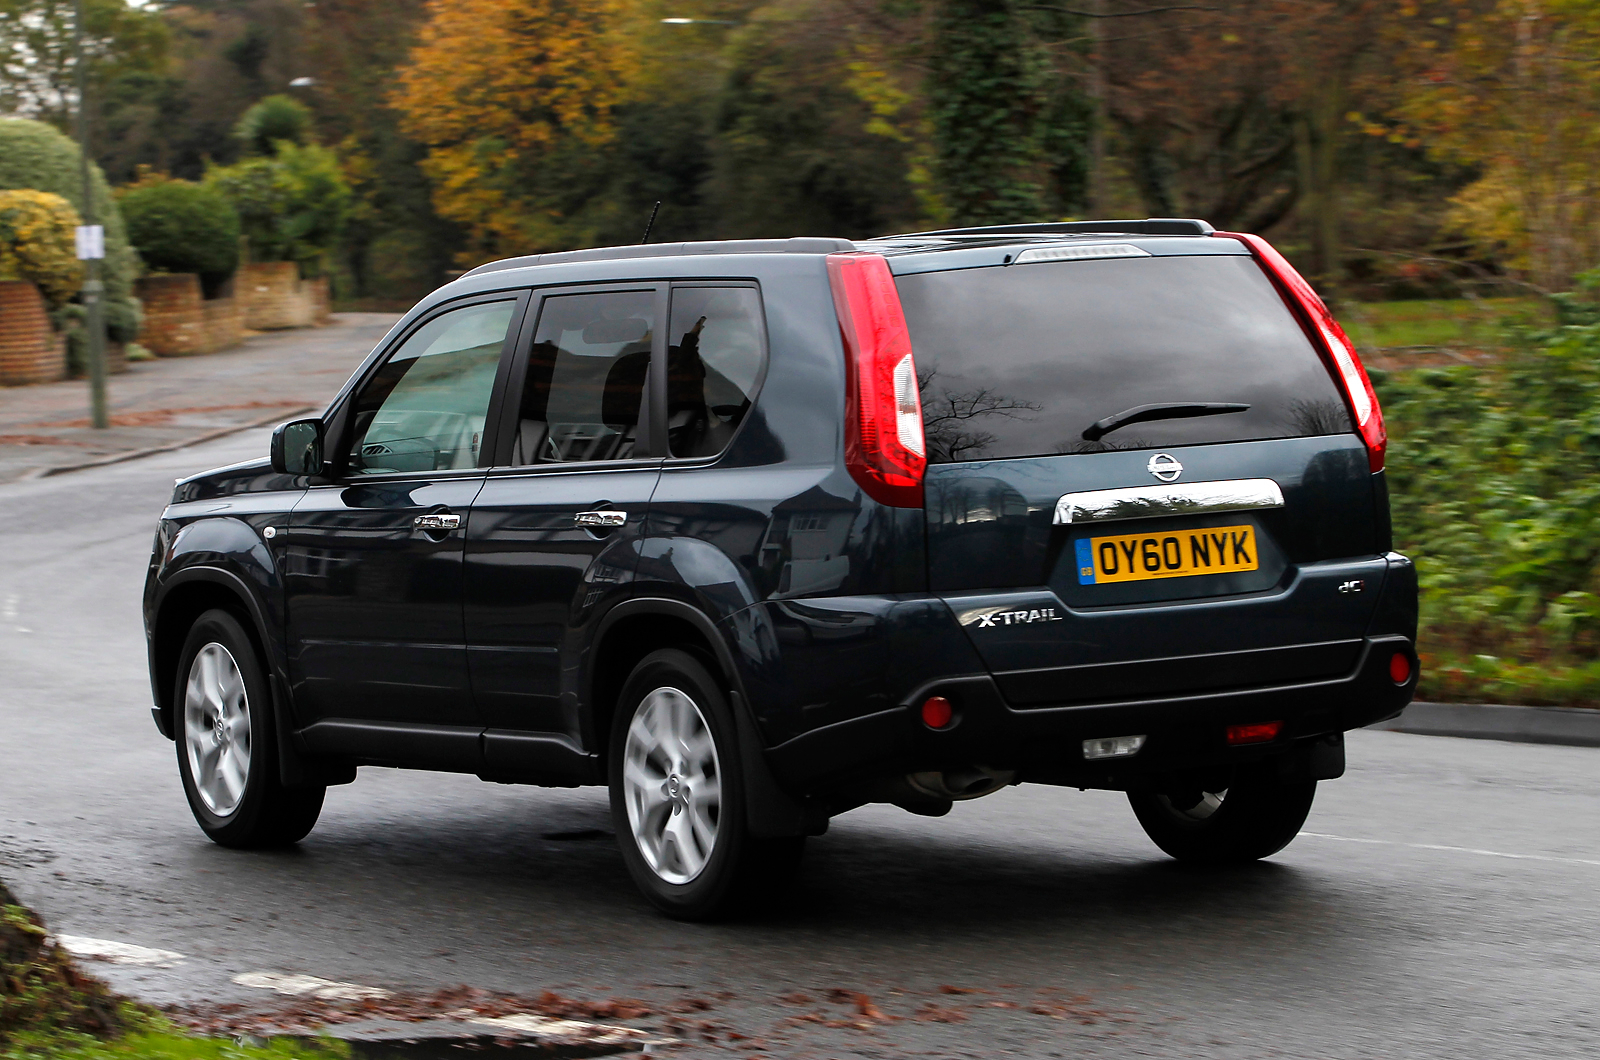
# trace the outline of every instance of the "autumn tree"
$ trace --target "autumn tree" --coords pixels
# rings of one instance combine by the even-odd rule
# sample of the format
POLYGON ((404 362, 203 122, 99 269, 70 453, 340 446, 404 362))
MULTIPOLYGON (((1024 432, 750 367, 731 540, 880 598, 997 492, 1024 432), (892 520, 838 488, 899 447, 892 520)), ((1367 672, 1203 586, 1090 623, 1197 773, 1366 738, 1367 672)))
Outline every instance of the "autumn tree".
POLYGON ((1435 157, 1472 165, 1482 177, 1455 198, 1454 222, 1483 250, 1501 252, 1516 271, 1536 285, 1551 291, 1568 289, 1576 272, 1600 264, 1600 67, 1600 6, 1589 0, 1438 0, 1402 4, 1417 32, 1405 38, 1408 79, 1396 112, 1409 133, 1420 138, 1435 157))
POLYGON ((401 74, 395 99, 405 132, 427 147, 424 169, 434 184, 433 200, 438 213, 464 227, 470 243, 461 260, 474 263, 488 257, 547 249, 584 241, 582 232, 573 232, 569 220, 580 208, 585 181, 592 178, 586 157, 614 136, 613 112, 624 96, 630 56, 627 39, 618 26, 629 6, 626 0, 438 0, 401 74))

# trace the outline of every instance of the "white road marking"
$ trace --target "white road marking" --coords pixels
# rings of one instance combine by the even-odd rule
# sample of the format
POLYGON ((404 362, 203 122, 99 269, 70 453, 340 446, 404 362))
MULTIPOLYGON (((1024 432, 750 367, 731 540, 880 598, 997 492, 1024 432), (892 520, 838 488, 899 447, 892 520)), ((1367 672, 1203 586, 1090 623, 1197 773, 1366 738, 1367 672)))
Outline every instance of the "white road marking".
POLYGON ((467 1021, 475 1024, 546 1037, 579 1038, 586 1042, 605 1043, 638 1041, 647 1039, 653 1044, 662 1044, 667 1039, 655 1039, 642 1030, 623 1026, 602 1024, 524 1013, 503 1017, 470 1017, 467 1021))
POLYGON ((308 975, 291 975, 258 972, 238 974, 231 979, 233 983, 249 987, 273 990, 282 994, 297 996, 307 995, 329 1000, 376 1000, 392 996, 389 991, 378 988, 331 981, 308 975))
POLYGON ((116 964, 155 967, 170 967, 184 960, 184 955, 175 952, 108 940, 66 935, 55 935, 55 941, 73 957, 103 961, 116 964))
POLYGON ((1600 867, 1600 860, 1543 855, 1510 853, 1483 849, 1434 844, 1416 843, 1349 837, 1321 833, 1299 832, 1299 836, 1370 845, 1388 845, 1435 851, 1470 854, 1508 859, 1555 863, 1572 864, 1600 867))

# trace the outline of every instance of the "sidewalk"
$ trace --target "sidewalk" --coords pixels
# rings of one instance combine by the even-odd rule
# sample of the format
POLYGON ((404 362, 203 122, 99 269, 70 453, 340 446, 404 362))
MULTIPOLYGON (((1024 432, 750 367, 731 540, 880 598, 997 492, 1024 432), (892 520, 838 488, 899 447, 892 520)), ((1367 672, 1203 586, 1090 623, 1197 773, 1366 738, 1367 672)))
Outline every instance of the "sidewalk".
POLYGON ((1600 748, 1600 709, 1480 704, 1447 704, 1417 701, 1409 705, 1399 717, 1369 728, 1415 734, 1600 748))
POLYGON ((97 431, 88 426, 88 388, 85 380, 0 389, 0 483, 157 449, 178 447, 241 428, 275 422, 305 410, 320 410, 399 317, 382 313, 340 313, 329 326, 255 335, 234 349, 215 354, 132 363, 127 373, 109 377, 108 388, 112 427, 97 431))

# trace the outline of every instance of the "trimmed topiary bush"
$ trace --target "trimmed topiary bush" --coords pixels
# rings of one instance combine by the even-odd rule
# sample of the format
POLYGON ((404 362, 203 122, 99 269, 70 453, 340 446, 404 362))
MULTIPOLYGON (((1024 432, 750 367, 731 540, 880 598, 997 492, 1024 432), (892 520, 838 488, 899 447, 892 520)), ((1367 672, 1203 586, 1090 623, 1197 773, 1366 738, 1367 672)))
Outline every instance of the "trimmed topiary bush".
POLYGON ((162 272, 199 274, 208 294, 237 269, 241 218, 230 201, 216 191, 189 181, 148 178, 122 191, 118 199, 131 241, 148 267, 162 272))

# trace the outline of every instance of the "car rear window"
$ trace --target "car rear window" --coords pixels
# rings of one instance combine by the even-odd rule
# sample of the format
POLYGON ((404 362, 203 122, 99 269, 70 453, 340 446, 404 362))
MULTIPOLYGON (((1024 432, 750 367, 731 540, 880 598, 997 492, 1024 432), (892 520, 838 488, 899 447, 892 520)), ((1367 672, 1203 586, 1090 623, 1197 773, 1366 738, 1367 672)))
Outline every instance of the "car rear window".
POLYGON ((1344 433, 1354 428, 1330 373, 1266 276, 1250 257, 1209 255, 1051 262, 912 274, 896 278, 914 347, 930 458, 935 463, 1344 433), (1167 402, 1245 404, 1248 411, 1130 423, 1091 442, 1082 435, 1093 423, 1139 406, 1167 402))

